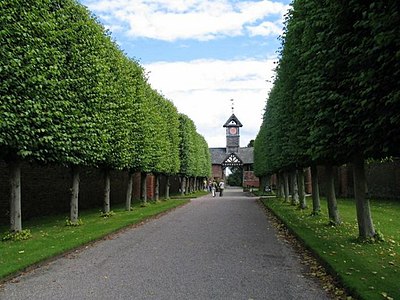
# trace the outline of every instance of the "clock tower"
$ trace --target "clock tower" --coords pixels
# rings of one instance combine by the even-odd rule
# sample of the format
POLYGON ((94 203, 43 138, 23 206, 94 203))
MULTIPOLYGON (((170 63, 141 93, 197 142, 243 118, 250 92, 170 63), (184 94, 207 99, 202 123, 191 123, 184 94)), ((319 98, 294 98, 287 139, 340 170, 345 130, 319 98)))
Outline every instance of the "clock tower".
POLYGON ((233 113, 231 116, 226 122, 226 123, 222 126, 226 128, 226 153, 236 153, 239 151, 240 143, 240 129, 243 125, 241 123, 233 113))

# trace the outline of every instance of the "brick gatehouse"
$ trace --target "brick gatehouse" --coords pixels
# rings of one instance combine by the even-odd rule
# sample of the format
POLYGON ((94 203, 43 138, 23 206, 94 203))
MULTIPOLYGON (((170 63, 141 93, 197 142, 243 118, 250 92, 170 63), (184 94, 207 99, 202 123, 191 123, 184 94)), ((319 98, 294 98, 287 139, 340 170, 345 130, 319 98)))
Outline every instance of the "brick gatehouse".
POLYGON ((255 176, 253 171, 254 155, 254 148, 250 147, 240 147, 240 127, 244 126, 233 113, 223 126, 226 130, 226 147, 216 148, 209 148, 210 152, 212 165, 212 178, 218 180, 225 180, 225 170, 229 167, 239 167, 243 168, 243 187, 259 187, 259 178, 255 176))

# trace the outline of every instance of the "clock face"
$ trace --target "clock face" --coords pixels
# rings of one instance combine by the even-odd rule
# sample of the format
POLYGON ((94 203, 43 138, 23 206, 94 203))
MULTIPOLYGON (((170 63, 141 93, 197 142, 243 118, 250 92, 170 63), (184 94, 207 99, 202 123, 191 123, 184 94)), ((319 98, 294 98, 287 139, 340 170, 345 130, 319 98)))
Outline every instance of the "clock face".
POLYGON ((237 128, 233 127, 232 126, 229 130, 230 134, 236 134, 237 132, 237 128))

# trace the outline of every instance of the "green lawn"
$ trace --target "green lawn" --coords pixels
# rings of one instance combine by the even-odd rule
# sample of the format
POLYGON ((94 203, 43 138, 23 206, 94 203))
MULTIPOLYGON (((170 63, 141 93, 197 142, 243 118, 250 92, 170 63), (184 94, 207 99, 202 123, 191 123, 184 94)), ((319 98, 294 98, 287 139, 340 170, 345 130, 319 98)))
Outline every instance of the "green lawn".
MULTIPOLYGON (((149 218, 186 203, 190 200, 169 200, 150 204, 145 207, 140 207, 140 204, 135 204, 132 211, 125 211, 122 207, 112 208, 115 213, 112 217, 106 218, 100 217, 100 210, 81 211, 79 216, 85 224, 75 227, 65 226, 66 216, 62 215, 31 220, 23 223, 24 229, 30 229, 33 237, 27 240, 14 242, 10 241, 4 242, 0 242, 0 279, 7 277, 32 265, 86 244, 92 241, 98 240, 107 235, 128 226, 139 223, 149 218)), ((4 226, 0 228, 0 233, 4 233, 9 229, 4 226)), ((196 194, 191 196, 192 198, 199 195, 196 194)))
MULTIPOLYGON (((358 230, 354 200, 348 199, 338 199, 338 208, 343 222, 342 226, 334 227, 328 226, 327 209, 326 201, 322 198, 321 205, 323 209, 321 216, 311 216, 311 208, 302 211, 279 199, 263 199, 262 202, 280 218, 292 232, 300 238, 304 243, 308 247, 327 264, 334 274, 353 295, 365 299, 400 299, 400 202, 392 202, 380 200, 371 200, 372 215, 376 230, 380 231, 385 238, 385 242, 377 243, 362 243, 357 240, 358 230)), ((307 205, 312 206, 310 198, 307 205)))

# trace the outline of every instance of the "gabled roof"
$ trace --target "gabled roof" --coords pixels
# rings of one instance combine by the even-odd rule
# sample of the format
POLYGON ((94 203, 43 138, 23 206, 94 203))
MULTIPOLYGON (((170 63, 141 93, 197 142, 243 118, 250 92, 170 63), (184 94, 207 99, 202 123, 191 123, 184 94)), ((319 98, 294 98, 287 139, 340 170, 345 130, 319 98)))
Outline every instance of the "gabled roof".
MULTIPOLYGON (((254 148, 250 147, 241 147, 243 148, 239 148, 239 151, 234 153, 237 158, 241 160, 244 164, 253 164, 254 162, 254 148)), ((226 152, 226 148, 209 148, 211 159, 212 164, 214 164, 221 165, 226 159, 226 158, 231 154, 226 152)))
POLYGON ((224 166, 232 167, 237 166, 242 166, 243 164, 242 160, 234 153, 229 153, 231 154, 228 154, 222 164, 224 166))
POLYGON ((232 126, 232 125, 234 121, 234 126, 238 127, 242 127, 243 125, 241 123, 233 113, 231 116, 226 122, 223 126, 224 127, 232 126))

